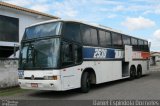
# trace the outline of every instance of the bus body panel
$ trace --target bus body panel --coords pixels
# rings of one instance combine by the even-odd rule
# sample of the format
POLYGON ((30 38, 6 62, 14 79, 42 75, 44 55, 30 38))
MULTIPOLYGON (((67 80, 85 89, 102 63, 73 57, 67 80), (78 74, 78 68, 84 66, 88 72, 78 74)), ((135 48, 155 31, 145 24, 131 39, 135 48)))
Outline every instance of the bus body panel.
MULTIPOLYGON (((122 77, 122 61, 84 61, 82 64, 74 67, 66 68, 62 70, 61 71, 61 76, 63 85, 62 90, 67 90, 76 88, 80 88, 81 84, 81 78, 83 71, 88 68, 92 68, 95 72, 96 76, 96 84, 98 84, 111 81, 122 79, 124 79, 124 77, 122 77), (81 70, 82 68, 83 70, 81 70)), ((133 61, 129 63, 129 67, 132 65, 135 65, 136 69, 139 64, 142 65, 142 74, 144 75, 149 73, 149 70, 145 67, 147 67, 147 61, 143 60, 136 60, 138 61, 133 61)), ((130 77, 129 76, 125 77, 126 78, 130 77)), ((129 68, 127 69, 129 70, 129 68)))
POLYGON ((109 61, 84 61, 82 64, 77 66, 64 69, 61 70, 61 75, 63 86, 64 91, 65 89, 69 89, 78 88, 81 86, 81 78, 83 71, 88 68, 92 68, 95 72, 96 76, 96 84, 102 83, 110 81, 117 80, 122 78, 121 67, 120 69, 118 68, 122 66, 121 65, 121 61, 113 61, 115 62, 109 61), (115 65, 116 63, 116 67, 115 65))
POLYGON ((52 70, 48 71, 44 70, 28 70, 22 71, 24 70, 19 70, 19 74, 21 72, 22 75, 23 73, 23 79, 18 79, 19 84, 21 88, 27 89, 31 89, 46 90, 62 90, 61 84, 61 80, 60 71, 58 70, 52 70), (55 76, 59 77, 57 79, 59 80, 45 80, 44 77, 47 76, 55 76), (31 86, 32 82, 34 84, 38 84, 38 87, 33 87, 31 86))
POLYGON ((137 66, 140 65, 141 65, 142 69, 142 75, 150 74, 149 73, 149 69, 148 64, 149 66, 149 60, 133 60, 135 61, 131 61, 129 64, 129 66, 130 68, 132 64, 133 65, 136 67, 137 70, 137 66), (147 69, 147 67, 148 67, 148 68, 147 69))
POLYGON ((36 79, 36 77, 40 78, 38 77, 43 78, 45 76, 49 76, 58 75, 59 76, 60 75, 60 71, 58 70, 32 70, 34 71, 30 70, 25 70, 24 73, 24 77, 31 77, 33 74, 36 79))
POLYGON ((24 79, 26 80, 22 79, 18 79, 19 84, 21 88, 26 89, 42 90, 48 90, 61 91, 62 90, 62 86, 60 78, 60 76, 58 76, 58 79, 60 80, 28 80, 24 79), (32 84, 38 84, 38 86, 36 87, 32 87, 31 83, 32 84))
MULTIPOLYGON (((98 84, 102 83, 117 80, 125 78, 123 77, 122 76, 122 60, 116 60, 116 58, 120 58, 122 56, 123 52, 124 51, 117 50, 119 51, 118 53, 116 49, 115 52, 115 58, 111 60, 110 59, 101 61, 102 60, 84 60, 82 64, 76 66, 64 68, 63 69, 46 71, 47 70, 32 70, 34 71, 28 70, 29 71, 25 70, 24 73, 24 77, 31 77, 32 75, 36 78, 42 78, 45 76, 54 76, 54 75, 58 76, 58 80, 32 80, 20 79, 18 80, 20 84, 21 88, 28 89, 48 90, 52 90, 61 91, 72 89, 79 88, 81 87, 81 78, 83 71, 88 68, 92 68, 94 71, 96 75, 96 84, 98 84), (31 87, 31 83, 38 83, 38 88, 35 88, 31 87), (50 84, 54 84, 54 86, 52 85, 50 84)), ((137 68, 138 64, 142 66, 142 74, 148 74, 149 72, 149 70, 147 68, 148 62, 149 61, 140 59, 141 60, 133 60, 129 62, 129 64, 128 71, 132 64, 133 65, 137 68)), ((134 52, 134 58, 141 58, 139 54, 139 52, 137 52, 137 56, 136 54, 135 56, 136 52, 134 52)), ((128 74, 128 76, 126 78, 130 76, 128 74)), ((107 49, 106 47, 105 49, 107 49)), ((113 48, 112 50, 114 50, 113 48)))
POLYGON ((80 87, 81 79, 81 73, 82 75, 81 68, 82 68, 81 65, 76 66, 62 69, 61 70, 62 85, 62 89, 65 90, 71 89, 78 88, 80 87))
MULTIPOLYGON (((58 80, 54 81, 55 80, 31 80, 21 79, 17 80, 22 84, 20 84, 21 88, 28 89, 47 90, 53 90, 57 91, 62 90, 62 91, 71 89, 80 88, 81 84, 81 77, 83 72, 88 66, 88 68, 92 67, 95 72, 96 76, 96 84, 98 84, 102 83, 116 80, 123 79, 122 74, 122 61, 84 61, 82 64, 77 66, 63 69, 60 70, 55 70, 46 72, 42 71, 33 71, 33 73, 31 74, 27 74, 31 72, 30 71, 26 71, 24 75, 25 76, 27 77, 31 75, 39 75, 36 77, 43 77, 40 75, 51 75, 50 72, 53 75, 58 75, 58 80), (39 83, 38 88, 35 88, 31 87, 31 83, 39 83), (54 85, 55 86, 51 86, 52 82, 54 85), (58 74, 57 73, 62 73, 60 75, 58 74), (57 71, 55 74, 54 71, 56 72, 57 71), (81 70, 82 69, 84 70, 81 70), (44 74, 45 73, 47 74, 44 74)), ((146 65, 147 65, 147 61, 144 61, 138 60, 136 61, 132 61, 129 66, 134 65, 135 65, 136 68, 140 63, 142 66, 142 74, 144 75, 149 73, 149 70, 147 70, 146 65)))
MULTIPOLYGON (((88 68, 92 68, 94 71, 96 75, 96 84, 112 81, 116 80, 123 79, 122 74, 122 59, 120 60, 116 60, 116 58, 118 58, 122 57, 123 51, 114 49, 111 49, 115 51, 115 55, 114 59, 103 60, 94 59, 96 60, 91 59, 85 60, 82 62, 82 64, 75 66, 61 69, 57 70, 52 70, 48 71, 44 70, 32 70, 34 71, 29 70, 25 70, 24 73, 24 77, 29 78, 31 78, 32 74, 35 78, 42 78, 45 76, 58 76, 58 80, 34 80, 20 79, 18 80, 20 84, 21 88, 28 89, 48 90, 57 90, 55 91, 62 90, 67 90, 71 89, 80 88, 81 86, 81 78, 83 71, 88 68), (31 85, 31 83, 38 83, 38 87, 37 88, 33 88, 31 85)), ((134 58, 138 58, 141 60, 133 60, 129 62, 129 64, 128 71, 132 64, 133 65, 137 68, 138 64, 142 66, 142 74, 148 74, 149 72, 149 70, 147 68, 148 62, 149 61, 140 59, 140 52, 133 52, 133 54, 132 54, 134 58)), ((104 48, 102 49, 106 49, 108 48, 104 48)), ((128 74, 128 76, 126 78, 130 76, 128 74)))

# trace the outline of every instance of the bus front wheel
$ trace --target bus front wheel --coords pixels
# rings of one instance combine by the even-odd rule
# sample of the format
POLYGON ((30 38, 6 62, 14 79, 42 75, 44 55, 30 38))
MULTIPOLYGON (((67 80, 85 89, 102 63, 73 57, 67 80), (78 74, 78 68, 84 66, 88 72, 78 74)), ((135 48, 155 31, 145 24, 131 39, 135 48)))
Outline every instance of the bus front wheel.
POLYGON ((90 77, 88 72, 84 72, 82 75, 81 84, 81 92, 85 93, 89 92, 91 84, 90 77))

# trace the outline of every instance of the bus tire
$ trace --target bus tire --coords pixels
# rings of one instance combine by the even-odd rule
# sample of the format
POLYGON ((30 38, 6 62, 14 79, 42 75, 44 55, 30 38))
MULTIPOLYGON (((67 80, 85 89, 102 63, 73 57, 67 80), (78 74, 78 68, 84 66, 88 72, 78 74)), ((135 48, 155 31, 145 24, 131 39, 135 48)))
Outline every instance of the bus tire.
POLYGON ((90 79, 90 77, 88 72, 84 72, 82 75, 81 82, 81 92, 84 93, 85 93, 89 92, 91 84, 90 79))
POLYGON ((138 64, 137 71, 137 78, 140 78, 142 75, 142 67, 139 65, 138 64))
POLYGON ((130 69, 130 80, 133 80, 136 76, 136 70, 135 66, 131 66, 130 69))

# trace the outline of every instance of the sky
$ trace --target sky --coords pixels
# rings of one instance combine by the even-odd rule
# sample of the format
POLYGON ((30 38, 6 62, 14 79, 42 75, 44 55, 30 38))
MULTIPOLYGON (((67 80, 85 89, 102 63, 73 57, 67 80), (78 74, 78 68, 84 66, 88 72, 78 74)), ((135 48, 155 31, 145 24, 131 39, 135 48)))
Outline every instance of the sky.
POLYGON ((160 0, 0 0, 6 2, 20 6, 31 9, 57 16, 63 19, 74 19, 83 21, 91 23, 94 23, 110 27, 114 29, 119 30, 129 35, 145 39, 151 42, 151 50, 154 51, 160 51, 160 0))

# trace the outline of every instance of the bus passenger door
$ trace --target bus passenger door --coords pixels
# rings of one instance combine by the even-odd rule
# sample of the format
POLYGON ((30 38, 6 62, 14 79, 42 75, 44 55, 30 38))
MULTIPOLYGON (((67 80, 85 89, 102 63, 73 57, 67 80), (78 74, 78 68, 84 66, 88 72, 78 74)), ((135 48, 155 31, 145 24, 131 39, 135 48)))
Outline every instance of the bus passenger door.
POLYGON ((78 79, 79 79, 78 76, 79 78, 81 71, 76 69, 79 69, 79 64, 81 64, 82 60, 82 47, 79 45, 72 43, 68 42, 64 42, 64 40, 62 44, 61 55, 61 59, 62 71, 61 73, 62 77, 63 89, 79 88, 77 87, 79 87, 79 83, 80 83, 78 79))
POLYGON ((125 58, 124 56, 125 62, 129 62, 132 61, 132 46, 126 45, 125 46, 125 58))
POLYGON ((133 61, 132 60, 132 46, 126 45, 125 44, 124 55, 124 61, 122 63, 122 77, 128 77, 129 75, 129 62, 133 61))

